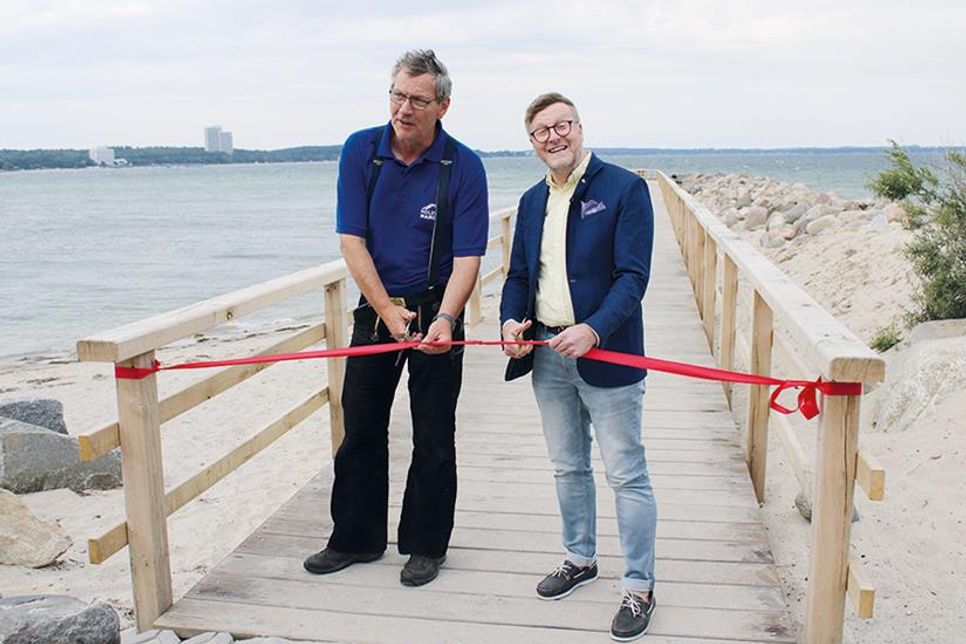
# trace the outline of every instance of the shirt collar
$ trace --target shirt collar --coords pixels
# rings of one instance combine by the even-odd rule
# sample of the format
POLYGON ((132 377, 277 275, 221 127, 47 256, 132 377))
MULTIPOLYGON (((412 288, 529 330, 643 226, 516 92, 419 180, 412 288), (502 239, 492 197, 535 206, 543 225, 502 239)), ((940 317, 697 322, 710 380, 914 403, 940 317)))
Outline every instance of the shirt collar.
MULTIPOLYGON (((437 121, 433 143, 413 164, 413 166, 425 160, 437 162, 442 162, 446 139, 449 135, 443 130, 441 121, 437 121)), ((377 154, 380 157, 389 159, 394 158, 391 148, 391 138, 393 134, 392 123, 390 120, 385 126, 377 154)))
POLYGON ((585 150, 583 159, 578 164, 571 173, 566 181, 563 185, 558 185, 549 170, 546 176, 546 182, 549 187, 553 189, 566 189, 571 187, 576 184, 579 179, 583 176, 587 169, 591 158, 591 150, 585 150))

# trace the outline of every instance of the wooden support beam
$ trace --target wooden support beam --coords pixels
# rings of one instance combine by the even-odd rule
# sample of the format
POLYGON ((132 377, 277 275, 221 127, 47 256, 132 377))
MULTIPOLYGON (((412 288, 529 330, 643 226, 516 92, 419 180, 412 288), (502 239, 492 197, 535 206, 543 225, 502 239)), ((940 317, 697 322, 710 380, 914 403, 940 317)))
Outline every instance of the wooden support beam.
MULTIPOLYGON (((156 374, 138 380, 116 379, 116 386, 124 481, 125 506, 130 544, 129 552, 136 620, 139 631, 149 630, 155 619, 172 605, 172 592, 166 515, 164 502, 163 473, 156 374)), ((156 358, 153 350, 120 363, 123 367, 150 368, 156 358)))
MULTIPOLYGON (((211 487, 262 451, 329 401, 328 389, 313 394, 215 462, 164 494, 164 515, 169 516, 211 487)), ((123 521, 113 526, 100 536, 88 540, 89 561, 93 564, 100 564, 129 543, 128 523, 123 521)))
POLYGON ((856 481, 862 488, 865 492, 869 500, 878 501, 884 499, 885 485, 885 470, 878 460, 873 455, 860 451, 857 454, 856 481))
POLYGON ((714 355, 716 308, 717 274, 717 245, 712 237, 706 236, 704 247, 702 295, 701 309, 704 328, 711 352, 714 355))
MULTIPOLYGON (((339 348, 348 346, 348 330, 350 317, 346 311, 345 278, 326 284, 324 298, 324 309, 327 348, 339 348)), ((344 437, 344 414, 342 404, 342 396, 346 358, 326 360, 327 378, 327 391, 329 403, 330 435, 331 439, 331 451, 333 458, 344 437)))
MULTIPOLYGON (((769 413, 769 387, 764 385, 751 385, 748 402, 746 458, 758 503, 764 502, 765 477, 767 458, 767 437, 769 413)), ((771 376, 771 355, 773 336, 773 313, 756 289, 754 295, 750 367, 750 372, 758 375, 771 376)))
MULTIPOLYGON (((224 369, 164 399, 159 402, 160 422, 165 423, 188 410, 242 382, 274 364, 274 362, 248 365, 238 365, 224 369)), ((89 461, 109 452, 120 445, 118 422, 113 422, 93 432, 79 436, 80 455, 81 461, 89 461)), ((318 323, 285 338, 262 351, 255 354, 257 356, 294 352, 316 344, 325 338, 325 323, 318 323)))
POLYGON ((804 642, 836 644, 841 642, 847 581, 858 443, 860 396, 824 396, 822 403, 823 410, 818 431, 815 464, 815 488, 812 513, 810 555, 804 626, 804 642))
MULTIPOLYGON (((722 369, 733 370, 735 362, 736 317, 738 294, 738 272, 735 263, 726 253, 723 258, 721 330, 719 356, 719 364, 722 369)), ((733 387, 732 383, 722 383, 730 407, 732 404, 732 395, 733 387)))
POLYGON ((861 561, 854 557, 850 557, 847 582, 847 592, 853 604, 857 616, 862 619, 872 619, 874 612, 875 590, 865 574, 861 561))

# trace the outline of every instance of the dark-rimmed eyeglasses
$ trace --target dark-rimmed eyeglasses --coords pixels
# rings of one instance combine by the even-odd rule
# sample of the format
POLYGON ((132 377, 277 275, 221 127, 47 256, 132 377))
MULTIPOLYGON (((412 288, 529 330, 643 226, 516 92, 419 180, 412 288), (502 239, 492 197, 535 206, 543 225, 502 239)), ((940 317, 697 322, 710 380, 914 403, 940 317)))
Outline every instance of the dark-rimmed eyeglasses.
POLYGON ((391 102, 397 105, 402 105, 408 100, 413 109, 420 110, 426 109, 436 100, 413 95, 408 95, 395 89, 390 89, 389 92, 391 102))
POLYGON ((546 143, 550 138, 550 133, 552 129, 559 137, 566 137, 571 131, 575 120, 563 120, 551 126, 538 128, 529 133, 530 138, 539 143, 546 143))

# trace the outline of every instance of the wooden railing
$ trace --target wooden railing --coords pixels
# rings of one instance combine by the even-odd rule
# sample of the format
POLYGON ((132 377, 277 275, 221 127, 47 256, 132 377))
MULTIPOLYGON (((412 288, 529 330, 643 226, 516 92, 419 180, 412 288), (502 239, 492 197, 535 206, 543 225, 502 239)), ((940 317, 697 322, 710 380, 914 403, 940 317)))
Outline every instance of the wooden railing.
MULTIPOLYGON (((156 375, 137 380, 116 379, 118 420, 79 437, 81 458, 88 461, 119 447, 122 459, 126 519, 88 542, 89 560, 97 565, 128 545, 138 631, 147 630, 172 604, 167 518, 281 437, 320 408, 328 403, 333 455, 341 443, 344 433, 341 397, 345 359, 331 359, 327 361, 327 386, 311 394, 239 445, 173 489, 164 490, 160 426, 270 367, 272 363, 233 366, 223 369, 159 401, 156 375)), ((113 362, 116 366, 145 368, 153 365, 158 350, 176 341, 202 333, 255 311, 319 289, 324 293, 324 319, 264 349, 257 356, 294 352, 324 341, 327 347, 346 347, 350 322, 346 300, 346 265, 340 260, 227 294, 78 341, 77 348, 79 361, 113 362)), ((479 278, 468 305, 471 324, 480 321, 482 288, 506 274, 510 258, 511 219, 515 211, 509 208, 492 216, 500 222, 500 234, 489 239, 487 248, 501 247, 502 264, 479 278)))
MULTIPOLYGON (((885 368, 880 358, 769 261, 663 173, 641 171, 658 182, 684 259, 708 341, 721 369, 734 369, 740 355, 751 372, 779 377, 772 364, 773 356, 781 363, 784 377, 874 383, 883 380, 885 368), (750 290, 750 331, 747 342, 736 330, 740 286, 750 290)), ((872 457, 860 451, 858 436, 861 396, 823 397, 818 421, 814 465, 811 469, 804 449, 785 417, 770 411, 767 386, 752 386, 747 401, 746 458, 758 502, 764 502, 768 431, 776 430, 802 489, 812 497, 812 507, 806 611, 804 617, 804 641, 812 644, 841 642, 846 592, 853 599, 858 617, 867 618, 873 616, 874 590, 865 579, 859 561, 850 554, 850 534, 853 511, 854 484, 858 482, 872 501, 884 498, 884 471, 872 457)), ((724 385, 729 404, 735 405, 731 387, 724 385)))

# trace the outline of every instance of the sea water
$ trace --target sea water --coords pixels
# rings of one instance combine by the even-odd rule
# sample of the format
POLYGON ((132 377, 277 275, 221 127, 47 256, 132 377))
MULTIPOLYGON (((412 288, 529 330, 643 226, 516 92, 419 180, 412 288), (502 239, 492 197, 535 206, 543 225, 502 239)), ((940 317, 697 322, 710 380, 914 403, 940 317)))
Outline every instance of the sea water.
MULTIPOLYGON (((336 162, 307 163, 109 168, 0 172, 0 360, 8 362, 26 355, 68 355, 80 338, 339 258, 338 239, 334 229, 336 162)), ((834 192, 843 197, 868 197, 867 180, 886 165, 882 152, 745 152, 622 156, 602 155, 628 168, 657 168, 669 173, 714 172, 751 174, 804 183, 814 190, 834 192)), ((545 169, 535 157, 486 158, 491 212, 514 206, 523 190, 542 178, 545 169)), ((313 293, 230 324, 228 331, 244 332, 320 314, 322 293, 313 293)), ((491 256, 485 265, 495 267, 499 260, 491 256)), ((491 224, 491 237, 500 231, 491 224)))

